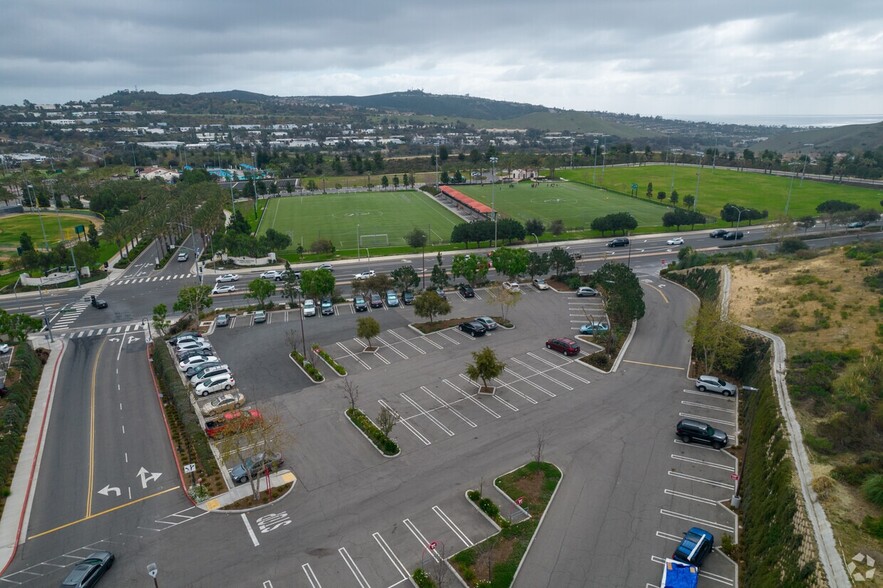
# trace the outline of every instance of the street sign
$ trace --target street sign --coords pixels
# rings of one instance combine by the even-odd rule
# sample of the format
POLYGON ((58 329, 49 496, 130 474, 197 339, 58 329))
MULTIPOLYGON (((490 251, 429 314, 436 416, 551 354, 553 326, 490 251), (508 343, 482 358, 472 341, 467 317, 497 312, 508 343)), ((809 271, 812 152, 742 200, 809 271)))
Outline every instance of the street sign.
POLYGON ((197 470, 196 469, 195 463, 191 463, 189 464, 185 464, 183 467, 183 473, 193 473, 197 470))
POLYGON ((517 504, 520 505, 523 503, 524 497, 519 497, 516 501, 517 504))
POLYGON ((731 473, 730 477, 731 477, 732 480, 738 481, 740 478, 739 474, 737 473, 731 473))
POLYGON ((156 579, 158 574, 158 569, 156 564, 155 563, 151 563, 147 565, 147 569, 148 573, 152 578, 156 579))

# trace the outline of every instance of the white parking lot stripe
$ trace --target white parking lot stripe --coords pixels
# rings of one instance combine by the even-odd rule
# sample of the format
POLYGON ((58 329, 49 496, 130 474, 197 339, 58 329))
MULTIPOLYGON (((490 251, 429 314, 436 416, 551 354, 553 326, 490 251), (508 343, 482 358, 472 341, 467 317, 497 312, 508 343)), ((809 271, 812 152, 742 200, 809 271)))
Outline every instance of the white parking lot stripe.
POLYGON ((672 459, 694 464, 701 465, 717 469, 720 469, 731 472, 736 471, 733 466, 706 461, 688 457, 671 454, 672 459))
POLYGON ((403 522, 406 526, 417 539, 423 549, 427 551, 437 564, 440 560, 434 549, 430 549, 430 543, 409 519, 404 519, 403 522))
POLYGON ((512 375, 517 378, 516 382, 523 382, 531 386, 550 397, 556 397, 556 394, 544 388, 526 377, 520 375, 509 368, 507 373, 512 375))
POLYGON ((449 411, 471 427, 475 429, 478 425, 463 415, 451 405, 424 386, 419 387, 428 395, 444 407, 448 409, 449 411))
POLYGON ((667 475, 677 478, 683 479, 691 482, 695 482, 730 490, 734 490, 734 485, 726 483, 685 474, 679 472, 669 471, 667 475))
POLYGON ((428 336, 421 336, 420 339, 432 345, 438 349, 444 349, 442 348, 444 347, 428 338, 428 336))
POLYGON ((736 427, 736 423, 734 422, 721 420, 693 414, 689 413, 679 413, 679 416, 683 418, 688 418, 697 419, 706 422, 724 425, 736 427))
POLYGON ((455 339, 439 331, 440 332, 433 333, 443 338, 456 345, 460 345, 460 342, 455 340, 455 339))
POLYGON ((458 392, 462 396, 466 399, 471 401, 477 406, 495 418, 501 418, 501 415, 497 413, 477 400, 474 396, 467 393, 451 382, 447 379, 441 380, 447 385, 458 392))
POLYGON ((456 524, 437 506, 433 506, 432 509, 461 541, 462 541, 467 548, 475 545, 456 524))
POLYGON ((518 359, 513 357, 511 360, 532 372, 545 378, 551 381, 568 390, 572 391, 574 388, 550 376, 544 371, 538 370, 518 359))
POLYGON ((370 588, 370 585, 353 560, 344 547, 338 549, 339 553, 359 584, 361 588, 370 588))
POLYGON ((719 503, 715 500, 701 497, 672 490, 664 489, 664 494, 675 497, 702 503, 708 505, 716 505, 719 503))
POLYGON ((581 382, 586 384, 590 384, 590 381, 568 371, 563 368, 575 362, 572 360, 560 365, 552 362, 529 351, 527 355, 528 355, 557 370, 572 377, 581 382))
POLYGON ((402 418, 391 406, 381 399, 377 402, 382 406, 391 412, 396 419, 396 421, 402 424, 427 446, 431 444, 431 441, 420 433, 414 426, 409 423, 407 419, 402 418))
POLYGON ((253 542, 253 545, 256 547, 260 545, 256 536, 245 513, 242 513, 241 516, 244 523, 247 531, 249 535, 253 542))
POLYGON ((355 360, 363 367, 368 370, 371 370, 372 368, 360 358, 343 345, 340 341, 336 344, 351 358, 355 360))
POLYGON ((321 585, 309 564, 303 564, 302 568, 312 588, 321 588, 321 585))
POLYGON ((403 353, 381 337, 377 336, 376 339, 390 350, 397 354, 404 359, 408 359, 408 356, 403 353))
POLYGON ((403 580, 408 579, 407 569, 398 558, 380 534, 375 532, 372 535, 382 550, 388 557, 395 568, 402 577, 403 580))
POLYGON ((444 431, 449 436, 453 436, 456 434, 448 428, 431 414, 404 393, 400 393, 400 396, 414 408, 444 431))
POLYGON ((712 527, 733 533, 733 527, 726 525, 675 512, 664 509, 660 509, 660 514, 701 525, 703 528, 708 527, 712 527))
POLYGON ((426 352, 413 343, 394 331, 390 330, 387 332, 415 350, 421 354, 425 356, 426 352))
POLYGON ((705 404, 692 402, 688 401, 681 401, 681 404, 687 406, 702 408, 709 410, 728 413, 731 414, 735 414, 736 411, 732 409, 727 409, 705 404))
POLYGON ((521 392, 509 384, 504 382, 498 378, 495 378, 495 380, 501 387, 506 388, 522 398, 532 404, 537 404, 538 402, 536 400, 521 392))

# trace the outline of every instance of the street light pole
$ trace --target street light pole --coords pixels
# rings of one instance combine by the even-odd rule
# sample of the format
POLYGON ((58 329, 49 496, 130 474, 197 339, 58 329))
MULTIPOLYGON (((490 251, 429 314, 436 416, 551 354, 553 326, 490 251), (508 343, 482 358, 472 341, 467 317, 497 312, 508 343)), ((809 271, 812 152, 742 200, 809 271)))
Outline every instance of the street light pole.
POLYGON ((494 248, 498 247, 497 246, 497 212, 495 206, 495 165, 499 159, 496 157, 492 157, 488 159, 492 165, 492 174, 491 178, 492 186, 492 206, 494 222, 494 248))
POLYGON ((702 163, 702 153, 697 153, 697 155, 700 159, 699 167, 697 170, 697 177, 696 194, 694 198, 693 207, 693 211, 695 212, 699 196, 700 182, 701 171, 702 163))
MULTIPOLYGON (((73 264, 75 269, 75 275, 77 283, 77 287, 80 288, 81 286, 77 264, 73 247, 71 247, 70 250, 71 255, 73 264)), ((60 237, 60 242, 63 246, 64 242, 64 237, 62 225, 57 205, 56 206, 56 217, 58 222, 60 237)), ((54 188, 53 191, 53 199, 54 197, 54 188)))
POLYGON ((360 247, 360 224, 357 223, 357 254, 359 263, 361 261, 360 252, 361 248, 360 247))
POLYGON ((536 245, 537 249, 539 247, 539 243, 537 235, 535 233, 531 233, 531 235, 535 237, 536 241, 536 245))
POLYGON ((34 194, 34 190, 32 184, 27 184, 27 188, 29 192, 32 205, 36 206, 43 236, 44 238, 44 246, 47 253, 50 249, 48 245, 48 240, 39 203, 34 194))
POLYGON ((597 162, 598 146, 599 142, 598 138, 593 140, 594 148, 594 154, 593 175, 593 179, 592 184, 595 185, 596 181, 596 170, 597 162))

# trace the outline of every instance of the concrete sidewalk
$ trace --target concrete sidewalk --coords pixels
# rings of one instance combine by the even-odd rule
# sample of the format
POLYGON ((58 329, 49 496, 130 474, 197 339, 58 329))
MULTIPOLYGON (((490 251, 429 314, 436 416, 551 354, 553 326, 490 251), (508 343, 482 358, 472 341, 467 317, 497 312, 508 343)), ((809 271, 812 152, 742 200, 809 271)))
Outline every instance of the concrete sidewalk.
MULTIPOLYGON (((214 511, 234 503, 241 499, 252 496, 252 487, 250 483, 245 483, 234 487, 227 492, 211 498, 202 503, 198 504, 197 506, 207 511, 214 511)), ((269 503, 246 509, 227 511, 233 513, 258 509, 273 504, 285 496, 292 491, 297 481, 297 479, 293 472, 285 470, 270 474, 270 487, 273 488, 279 487, 292 482, 292 486, 284 495, 269 503)), ((266 478, 262 476, 257 481, 259 493, 268 491, 266 478)))

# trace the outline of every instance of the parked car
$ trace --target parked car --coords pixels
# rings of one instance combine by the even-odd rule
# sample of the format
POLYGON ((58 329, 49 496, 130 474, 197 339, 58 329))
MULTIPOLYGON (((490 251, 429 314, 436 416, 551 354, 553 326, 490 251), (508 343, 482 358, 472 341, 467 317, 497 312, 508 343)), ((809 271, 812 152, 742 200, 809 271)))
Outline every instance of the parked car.
POLYGON ((442 298, 446 299, 446 295, 445 291, 443 287, 437 287, 435 290, 436 294, 442 298))
POLYGON ((167 340, 169 344, 173 345, 177 345, 180 340, 188 338, 188 337, 201 336, 201 333, 194 331, 183 331, 175 335, 167 340))
POLYGON ((599 295, 598 291, 593 288, 585 286, 577 288, 576 295, 578 297, 594 297, 599 295))
POLYGON ((477 321, 471 321, 458 324, 458 329, 461 331, 469 334, 473 337, 481 336, 485 335, 487 330, 485 326, 481 323, 477 321))
POLYGON ((552 350, 560 352, 567 356, 572 356, 578 354, 580 351, 580 347, 578 343, 568 338, 553 338, 546 341, 546 348, 552 350))
POLYGON ((92 307, 99 309, 103 309, 108 307, 108 303, 103 299, 98 298, 92 294, 90 297, 90 303, 92 307))
POLYGON ((582 325, 578 331, 582 334, 593 335, 600 332, 605 332, 609 331, 609 324, 601 322, 593 322, 582 325))
POLYGON ((712 550, 714 545, 714 538, 711 533, 703 529, 697 527, 693 527, 683 535, 684 537, 672 555, 672 559, 688 564, 701 567, 704 559, 712 550))
POLYGON ((402 301, 405 305, 409 305, 413 304, 415 297, 413 292, 407 289, 402 296, 402 301))
POLYGON ((250 409, 245 411, 239 410, 228 412, 210 421, 206 420, 206 433, 211 438, 215 438, 220 437, 231 431, 241 431, 252 427, 263 419, 259 410, 255 409, 250 409))
POLYGON ((703 422, 691 419, 681 419, 676 426, 676 432, 681 441, 685 443, 696 441, 710 445, 716 449, 720 449, 728 444, 728 437, 725 432, 718 430, 703 422))
POLYGON ((210 394, 224 390, 229 390, 233 388, 236 383, 231 374, 218 374, 220 375, 213 376, 200 382, 195 388, 194 393, 198 396, 206 396, 210 394))
POLYGON ((533 286, 537 289, 542 291, 543 290, 549 290, 549 286, 543 278, 535 278, 532 282, 533 286))
POLYGON ((205 366, 203 370, 198 371, 190 378, 190 382, 194 387, 201 383, 202 381, 210 379, 217 376, 226 375, 232 375, 227 364, 218 364, 214 366, 205 366))
POLYGON ((371 293, 369 297, 370 305, 371 308, 382 308, 383 304, 382 299, 380 295, 376 293, 371 293))
POLYGON ((316 270, 326 270, 331 272, 335 271, 332 265, 328 263, 322 263, 316 267, 316 270))
POLYGON ((186 343, 207 343, 206 339, 200 335, 190 335, 179 337, 176 341, 175 346, 180 347, 186 343))
POLYGON ((334 315, 335 313, 333 302, 331 298, 322 298, 321 305, 321 312, 322 316, 327 316, 334 315))
POLYGON ((260 274, 261 279, 268 279, 276 281, 280 281, 284 279, 285 275, 282 271, 274 270, 267 270, 260 274))
POLYGON ((520 292, 521 287, 519 283, 515 282, 503 282, 502 285, 503 289, 507 290, 511 292, 520 292))
POLYGON ((742 231, 727 231, 722 237, 723 240, 733 240, 742 239, 744 235, 742 231))
POLYGON ((496 329, 498 325, 491 317, 487 316, 480 316, 475 319, 475 321, 481 323, 488 331, 496 329))
POLYGON ((373 270, 366 270, 368 271, 361 272, 354 275, 354 279, 367 279, 376 275, 376 272, 373 270))
POLYGON ((607 247, 613 248, 614 247, 619 247, 628 246, 630 242, 628 238, 615 238, 607 243, 607 247))
POLYGON ((179 367, 183 370, 209 362, 217 361, 219 360, 216 356, 208 355, 209 356, 201 355, 196 355, 188 358, 179 362, 179 367))
POLYGON ((711 231, 709 236, 712 238, 717 238, 722 237, 728 232, 730 232, 726 229, 715 229, 711 231))
POLYGON ((177 261, 180 262, 186 262, 189 258, 189 253, 185 251, 181 251, 177 256, 177 261))
POLYGON ((230 324, 232 318, 230 314, 223 313, 218 315, 217 314, 215 321, 216 327, 220 327, 227 326, 230 324))
POLYGON ((199 356, 211 355, 213 352, 202 349, 192 350, 180 353, 176 353, 177 358, 179 362, 184 361, 190 358, 190 357, 199 356))
POLYGON ((473 288, 467 284, 461 284, 458 286, 458 290, 461 296, 465 298, 471 298, 475 297, 475 293, 473 288))
POLYGON ((386 303, 388 307, 395 307, 399 306, 399 302, 397 294, 394 290, 388 290, 386 293, 386 303))
POLYGON ((240 278, 240 276, 236 274, 228 273, 217 277, 216 279, 216 283, 225 283, 238 281, 240 278))
POLYGON ((200 410, 204 417, 208 417, 238 408, 245 404, 245 397, 241 392, 234 393, 225 393, 220 395, 212 401, 202 404, 200 410))
POLYGON ((4 355, 10 352, 11 348, 11 346, 7 344, 3 343, 4 344, 0 344, 0 355, 4 355))
POLYGON ((230 293, 235 291, 235 286, 231 284, 223 284, 217 283, 213 288, 211 292, 213 294, 219 294, 230 293))
POLYGON ((265 472, 268 467, 271 471, 275 471, 285 463, 280 453, 259 453, 255 455, 245 459, 245 464, 237 464, 231 471, 231 477, 235 484, 240 484, 249 480, 249 471, 251 474, 251 479, 261 475, 265 472))
MULTIPOLYGON (((211 369, 222 365, 219 359, 218 361, 213 361, 207 362, 194 366, 190 367, 185 370, 185 376, 189 379, 198 374, 211 369)), ((222 367, 226 367, 226 365, 222 367)))
POLYGON ((75 565, 68 574, 61 584, 62 588, 89 588, 95 586, 101 578, 113 565, 115 557, 111 552, 103 551, 99 551, 91 554, 86 558, 75 565))
POLYGON ((735 384, 729 383, 715 376, 707 375, 700 375, 695 383, 696 388, 701 391, 710 391, 720 393, 726 396, 734 396, 737 392, 737 387, 735 384))
POLYGON ((206 342, 187 342, 179 345, 176 350, 176 354, 179 358, 189 352, 194 352, 211 351, 212 349, 211 345, 206 342))
POLYGON ((681 245, 685 242, 683 238, 681 237, 675 237, 668 240, 667 239, 667 244, 670 245, 681 245))
POLYGON ((316 316, 317 312, 315 302, 313 299, 305 299, 303 303, 303 317, 311 317, 316 316))
POLYGON ((265 323, 267 320, 267 315, 266 311, 262 310, 255 310, 253 318, 253 323, 256 324, 265 323))
POLYGON ((368 310, 368 305, 363 295, 356 295, 353 300, 353 304, 355 312, 363 312, 368 310))

